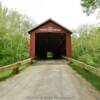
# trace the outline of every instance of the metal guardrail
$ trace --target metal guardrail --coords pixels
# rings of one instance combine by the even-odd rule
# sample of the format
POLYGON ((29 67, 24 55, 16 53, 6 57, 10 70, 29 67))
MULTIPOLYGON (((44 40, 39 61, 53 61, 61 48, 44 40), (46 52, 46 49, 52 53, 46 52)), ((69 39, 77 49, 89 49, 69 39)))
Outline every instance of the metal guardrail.
POLYGON ((26 64, 27 63, 31 63, 32 62, 32 58, 27 59, 22 61, 19 61, 15 63, 8 65, 0 67, 0 73, 6 70, 10 70, 8 69, 12 70, 12 72, 16 74, 17 72, 18 74, 20 65, 26 64))
MULTIPOLYGON (((78 65, 82 68, 90 72, 91 72, 100 77, 100 69, 94 67, 90 65, 84 63, 80 61, 76 60, 72 58, 66 58, 68 61, 78 65)), ((65 57, 64 56, 64 58, 65 58, 65 57)))

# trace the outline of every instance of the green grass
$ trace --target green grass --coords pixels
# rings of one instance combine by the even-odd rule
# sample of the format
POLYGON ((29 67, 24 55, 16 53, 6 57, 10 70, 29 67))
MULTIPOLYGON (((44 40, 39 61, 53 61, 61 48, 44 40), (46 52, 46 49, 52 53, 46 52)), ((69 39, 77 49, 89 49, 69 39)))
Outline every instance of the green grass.
POLYGON ((21 71, 25 69, 29 66, 30 66, 30 63, 26 63, 28 64, 24 64, 20 66, 19 70, 21 71))
POLYGON ((92 73, 85 70, 79 67, 81 66, 74 64, 70 64, 70 65, 73 69, 77 71, 77 73, 78 73, 91 83, 99 92, 100 90, 100 77, 99 77, 92 73))
MULTIPOLYGON (((2 81, 12 76, 13 76, 12 71, 13 70, 8 69, 10 70, 6 70, 0 73, 0 81, 2 81)), ((30 64, 28 62, 27 64, 21 65, 19 68, 20 72, 21 71, 27 68, 30 64)))
POLYGON ((10 70, 5 70, 5 71, 0 73, 0 81, 4 80, 12 76, 12 71, 10 70))

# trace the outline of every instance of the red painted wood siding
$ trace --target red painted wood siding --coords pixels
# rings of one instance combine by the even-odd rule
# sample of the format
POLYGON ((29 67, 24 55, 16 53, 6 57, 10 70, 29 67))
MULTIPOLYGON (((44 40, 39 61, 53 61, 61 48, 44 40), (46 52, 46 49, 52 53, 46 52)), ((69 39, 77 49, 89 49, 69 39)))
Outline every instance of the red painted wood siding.
POLYGON ((66 57, 72 57, 72 53, 71 40, 71 35, 68 33, 66 33, 66 57))
POLYGON ((30 35, 30 50, 29 53, 30 51, 30 56, 31 58, 35 58, 35 33, 32 32, 30 35))

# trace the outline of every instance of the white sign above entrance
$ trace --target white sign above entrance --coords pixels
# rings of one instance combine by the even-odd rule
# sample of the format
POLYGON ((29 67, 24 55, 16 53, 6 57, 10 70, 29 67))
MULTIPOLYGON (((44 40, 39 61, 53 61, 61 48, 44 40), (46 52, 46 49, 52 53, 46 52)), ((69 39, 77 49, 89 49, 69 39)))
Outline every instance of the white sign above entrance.
POLYGON ((57 28, 49 27, 45 28, 40 28, 39 31, 50 32, 61 32, 62 30, 57 28))

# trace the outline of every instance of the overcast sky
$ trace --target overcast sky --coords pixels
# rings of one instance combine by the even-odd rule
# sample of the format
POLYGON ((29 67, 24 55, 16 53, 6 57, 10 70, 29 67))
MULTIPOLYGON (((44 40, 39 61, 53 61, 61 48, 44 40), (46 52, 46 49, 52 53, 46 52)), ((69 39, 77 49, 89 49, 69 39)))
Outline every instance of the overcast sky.
POLYGON ((64 26, 71 29, 75 28, 81 24, 86 23, 94 23, 96 21, 96 17, 95 14, 92 15, 88 17, 85 13, 82 12, 82 7, 80 5, 80 0, 1 0, 0 1, 2 1, 3 5, 7 6, 10 9, 14 9, 18 11, 23 14, 25 14, 31 18, 38 24, 50 18, 51 18, 64 26))

